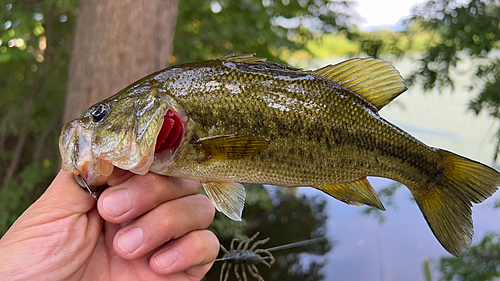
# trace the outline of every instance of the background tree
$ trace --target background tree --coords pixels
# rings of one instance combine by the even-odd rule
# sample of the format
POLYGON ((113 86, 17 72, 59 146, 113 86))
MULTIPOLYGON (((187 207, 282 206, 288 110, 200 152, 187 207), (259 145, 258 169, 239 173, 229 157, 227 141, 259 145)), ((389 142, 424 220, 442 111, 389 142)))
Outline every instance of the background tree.
POLYGON ((60 132, 71 44, 75 18, 75 1, 31 1, 0 1, 0 78, 0 170, 2 180, 0 188, 0 233, 4 233, 9 226, 25 208, 35 200, 48 185, 58 169, 58 149, 56 141, 60 132))
POLYGON ((81 1, 78 10, 74 1, 47 0, 17 2, 1 1, 0 20, 3 24, 0 36, 0 76, 6 77, 0 81, 2 96, 0 104, 0 176, 3 180, 0 191, 0 232, 4 233, 17 216, 43 192, 59 169, 58 140, 65 111, 65 120, 78 116, 92 104, 110 96, 141 77, 167 66, 167 60, 171 53, 177 12, 177 1, 143 1, 125 2, 117 0, 99 1, 81 1), (68 79, 68 65, 72 46, 73 51, 66 108, 63 107, 68 79), (79 15, 73 42, 77 10, 79 15))
POLYGON ((90 106, 97 102, 109 97, 133 82, 151 73, 164 68, 168 65, 168 58, 172 51, 177 12, 178 0, 138 0, 132 1, 110 0, 93 0, 89 1, 80 1, 70 66, 68 90, 66 100, 64 122, 78 117, 90 106))
POLYGON ((0 234, 4 232, 23 210, 41 194, 59 169, 58 139, 63 119, 66 121, 79 115, 91 104, 113 94, 131 82, 170 63, 178 63, 213 58, 233 52, 256 52, 275 61, 282 61, 292 50, 302 50, 309 39, 318 37, 329 32, 352 32, 356 18, 352 1, 277 1, 273 0, 217 1, 212 2, 191 0, 182 1, 179 10, 174 56, 170 56, 171 43, 159 43, 163 40, 171 40, 172 33, 160 29, 171 27, 175 21, 175 12, 170 17, 164 12, 166 7, 155 9, 156 1, 138 2, 109 1, 103 2, 83 1, 79 10, 75 0, 26 0, 22 1, 0 0, 0 89, 1 93, 0 108, 0 234), (71 60, 71 71, 68 70, 72 45, 74 54, 71 60), (73 39, 78 14, 79 30, 73 39), (67 90, 68 72, 72 77, 67 90), (66 89, 68 94, 64 110, 66 89))
POLYGON ((272 61, 283 62, 295 51, 309 52, 305 45, 312 39, 321 40, 322 36, 329 33, 335 33, 350 34, 356 31, 356 23, 361 20, 355 10, 355 1, 351 0, 338 1, 318 0, 314 1, 302 0, 219 0, 209 1, 185 0, 179 6, 179 14, 176 31, 174 54, 170 62, 179 62, 196 61, 216 58, 232 53, 255 53, 261 57, 265 57, 272 61))

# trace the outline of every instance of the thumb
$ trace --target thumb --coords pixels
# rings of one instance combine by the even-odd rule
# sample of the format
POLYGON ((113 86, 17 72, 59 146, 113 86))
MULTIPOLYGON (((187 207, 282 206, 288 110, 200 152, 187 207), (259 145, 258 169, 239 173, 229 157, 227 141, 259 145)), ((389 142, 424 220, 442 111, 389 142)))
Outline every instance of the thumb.
POLYGON ((76 214, 84 214, 90 211, 96 204, 96 199, 89 195, 89 193, 77 184, 72 173, 61 170, 47 189, 42 195, 26 212, 40 213, 51 213, 63 217, 70 216, 76 214))
POLYGON ((68 228, 79 223, 86 225, 83 229, 87 229, 91 230, 92 237, 98 237, 102 223, 102 221, 95 207, 97 201, 92 197, 75 182, 72 174, 61 170, 42 196, 25 211, 14 223, 2 239, 6 241, 9 237, 15 240, 20 239, 25 236, 37 236, 41 228, 45 236, 50 235, 50 232, 63 232, 68 230, 68 228), (33 229, 26 233, 25 229, 33 229))
MULTIPOLYGON (((25 280, 38 279, 47 279, 50 274, 61 280, 66 280, 71 276, 75 278, 83 271, 94 250, 102 230, 103 221, 98 214, 96 206, 96 200, 92 197, 76 183, 71 173, 60 171, 43 195, 22 214, 0 240, 1 255, 8 253, 9 265, 3 268, 14 273, 14 278, 23 272, 33 278, 20 278, 25 280), (30 270, 19 270, 19 265, 28 265, 30 270)), ((0 267, 6 264, 4 258, 0 263, 0 267)))

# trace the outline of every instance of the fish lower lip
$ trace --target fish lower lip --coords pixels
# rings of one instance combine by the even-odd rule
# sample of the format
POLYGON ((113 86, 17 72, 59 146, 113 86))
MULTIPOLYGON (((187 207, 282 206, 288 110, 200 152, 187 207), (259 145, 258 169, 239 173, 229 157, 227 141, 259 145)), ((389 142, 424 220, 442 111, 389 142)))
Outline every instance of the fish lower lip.
POLYGON ((79 185, 85 189, 89 189, 92 191, 98 191, 106 189, 109 186, 107 185, 108 177, 114 172, 114 166, 110 163, 106 161, 101 160, 96 162, 84 161, 86 162, 81 162, 79 166, 75 167, 80 175, 79 174, 80 179, 78 180, 75 179, 79 185))

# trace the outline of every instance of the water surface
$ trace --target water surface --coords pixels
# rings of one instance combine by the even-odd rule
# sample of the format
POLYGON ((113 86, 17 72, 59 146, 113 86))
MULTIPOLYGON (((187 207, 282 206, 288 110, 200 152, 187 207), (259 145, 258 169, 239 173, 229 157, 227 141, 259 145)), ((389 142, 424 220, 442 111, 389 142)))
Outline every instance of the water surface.
MULTIPOLYGON (((327 255, 327 263, 323 269, 329 280, 379 280, 383 281, 416 280, 423 280, 421 261, 428 258, 433 266, 441 256, 451 256, 442 247, 432 233, 406 187, 401 186, 395 196, 396 208, 389 207, 385 214, 386 220, 381 226, 376 219, 362 215, 360 208, 348 206, 326 195, 328 214, 327 231, 329 236, 339 241, 327 255)), ((498 128, 498 122, 483 113, 478 116, 467 110, 467 103, 476 95, 466 90, 467 83, 471 80, 471 74, 467 72, 469 65, 463 64, 452 74, 456 81, 461 81, 454 90, 435 91, 425 94, 420 87, 415 86, 380 111, 381 116, 405 130, 428 145, 446 149, 494 167, 493 156, 495 145, 495 133, 498 128)), ((473 208, 473 216, 475 229, 474 242, 480 241, 485 232, 492 231, 500 232, 500 223, 498 210, 492 208, 494 201, 500 199, 498 192, 491 198, 473 208)), ((408 61, 395 62, 396 68, 405 76, 415 67, 408 61)), ((389 185, 392 181, 379 178, 368 178, 375 189, 379 190, 389 185)), ((328 61, 322 61, 309 68, 315 68, 326 64, 338 62, 342 59, 333 59, 328 61)), ((311 195, 317 195, 318 191, 308 188, 303 188, 299 191, 311 195)), ((437 277, 435 269, 432 274, 437 277)))

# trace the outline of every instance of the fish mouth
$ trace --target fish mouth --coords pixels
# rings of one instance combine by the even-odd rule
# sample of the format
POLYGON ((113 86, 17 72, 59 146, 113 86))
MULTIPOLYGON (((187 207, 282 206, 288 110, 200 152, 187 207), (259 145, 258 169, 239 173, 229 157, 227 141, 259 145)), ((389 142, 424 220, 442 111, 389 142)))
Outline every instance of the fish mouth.
POLYGON ((114 166, 109 162, 102 160, 97 160, 93 157, 91 149, 91 132, 82 126, 81 125, 78 120, 73 120, 64 127, 60 137, 59 144, 62 160, 62 166, 63 170, 68 171, 76 175, 81 175, 81 176, 89 186, 96 188, 106 185, 108 177, 114 171, 114 166))

